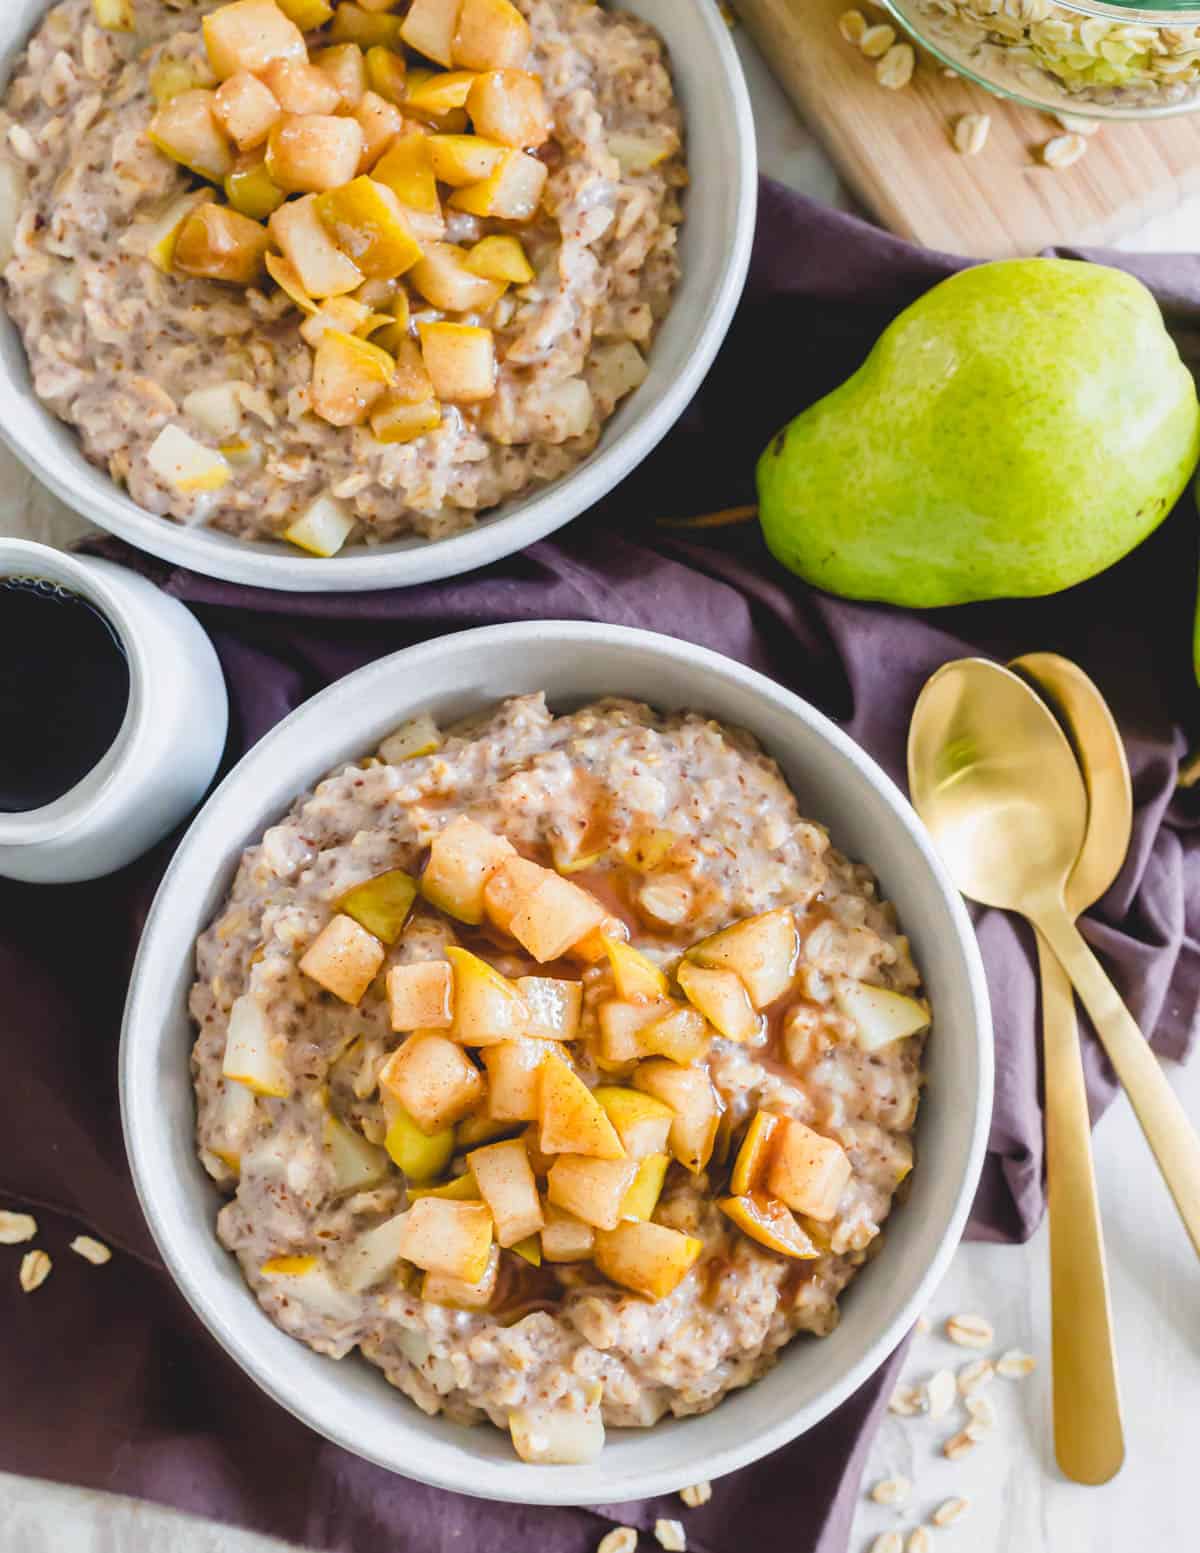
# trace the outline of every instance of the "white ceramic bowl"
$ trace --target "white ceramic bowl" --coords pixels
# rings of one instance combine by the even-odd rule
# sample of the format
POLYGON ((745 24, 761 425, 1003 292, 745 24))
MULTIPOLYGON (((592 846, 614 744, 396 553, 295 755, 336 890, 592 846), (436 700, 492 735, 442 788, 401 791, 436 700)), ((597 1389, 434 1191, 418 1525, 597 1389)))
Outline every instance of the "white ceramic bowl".
MULTIPOLYGON (((15 454, 62 500, 86 517, 145 551, 211 576, 246 584, 295 591, 359 591, 407 586, 467 572, 525 547, 592 507, 641 462, 671 428, 698 389, 727 331, 745 280, 754 231, 757 169, 753 121, 744 79, 726 24, 712 0, 616 0, 657 27, 669 47, 676 86, 685 111, 691 179, 680 243, 682 277, 673 306, 650 353, 648 379, 619 407, 592 454, 564 478, 502 506, 469 531, 441 541, 405 540, 351 550, 330 559, 310 558, 281 542, 247 542, 201 526, 189 528, 146 512, 82 456, 74 433, 42 406, 32 392, 25 354, 15 327, 0 307, 0 434, 15 454)), ((7 80, 16 56, 48 7, 50 0, 4 0, 0 8, 0 80, 7 80)))
POLYGON ((181 845, 153 903, 134 970, 122 1037, 121 1090, 126 1142, 141 1203, 167 1265, 210 1331, 271 1396, 324 1436, 384 1467, 461 1493, 520 1502, 575 1504, 635 1499, 720 1475, 770 1452, 810 1427, 856 1389, 898 1344, 937 1284, 960 1237, 983 1158, 992 1100, 992 1041, 984 973, 968 917, 907 802, 869 757, 815 709, 765 678, 713 652, 668 637, 606 625, 547 622, 490 627, 435 640, 366 666, 305 704, 263 739, 213 794, 181 845), (692 707, 754 731, 791 780, 803 813, 827 823, 836 844, 875 868, 911 939, 936 1014, 910 1196, 888 1225, 885 1248, 845 1294, 841 1324, 828 1339, 796 1339, 769 1374, 704 1416, 662 1423, 648 1431, 612 1431, 600 1460, 587 1466, 545 1468, 518 1462, 502 1432, 427 1418, 365 1362, 324 1359, 272 1325, 213 1233, 218 1196, 195 1156, 187 992, 194 975, 193 940, 220 907, 241 852, 328 768, 370 751, 400 720, 427 710, 444 723, 478 711, 508 695, 539 689, 561 710, 607 694, 627 694, 663 708, 692 707))

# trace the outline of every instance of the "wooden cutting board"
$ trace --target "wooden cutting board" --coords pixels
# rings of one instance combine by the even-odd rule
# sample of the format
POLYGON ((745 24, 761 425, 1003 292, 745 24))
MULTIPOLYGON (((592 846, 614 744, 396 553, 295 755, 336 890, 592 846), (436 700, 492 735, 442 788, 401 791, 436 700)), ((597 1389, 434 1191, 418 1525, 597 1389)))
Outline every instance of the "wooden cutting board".
POLYGON ((1040 163, 1038 148, 1062 129, 1051 117, 1008 104, 960 78, 949 79, 936 61, 922 55, 913 81, 901 91, 887 91, 875 81, 874 64, 840 36, 836 23, 842 11, 857 3, 872 22, 888 19, 861 0, 730 0, 808 125, 820 136, 847 184, 887 228, 929 247, 984 259, 1030 253, 1052 244, 1104 244, 1173 209, 1200 190, 1200 112, 1165 121, 1105 124, 1089 141, 1088 153, 1070 168, 1054 171, 1040 163), (954 149, 951 133, 954 122, 966 112, 988 112, 992 121, 988 142, 980 155, 965 158, 954 149))

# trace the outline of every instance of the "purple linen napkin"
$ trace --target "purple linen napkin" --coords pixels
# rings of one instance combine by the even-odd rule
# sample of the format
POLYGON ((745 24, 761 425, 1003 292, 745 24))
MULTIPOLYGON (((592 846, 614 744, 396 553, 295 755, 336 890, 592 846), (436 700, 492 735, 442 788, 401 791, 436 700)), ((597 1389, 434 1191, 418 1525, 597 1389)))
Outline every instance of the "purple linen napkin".
MULTIPOLYGON (((751 283, 728 342, 705 386, 671 437, 616 493, 557 537, 472 576, 401 592, 344 596, 285 595, 227 585, 166 567, 105 540, 104 551, 142 569, 192 607, 215 641, 232 691, 231 761, 317 688, 382 654, 441 633, 494 621, 561 617, 604 620, 668 632, 725 652, 784 683, 831 714, 900 781, 909 713, 923 679, 945 659, 972 651, 1004 658, 1036 648, 1066 651, 1091 671, 1116 708, 1133 762, 1137 813, 1134 843, 1121 877, 1084 926, 1160 1053, 1181 1059, 1193 1042, 1200 977, 1200 801, 1173 793, 1177 766, 1198 703, 1190 671, 1190 627, 1196 566, 1195 517, 1189 498, 1146 546, 1101 578, 1054 599, 905 613, 816 594, 770 560, 753 525, 695 532, 657 528, 654 522, 750 500, 756 454, 782 422, 853 371, 894 313, 958 265, 765 183, 751 283)), ((36 1208, 55 1272, 32 1297, 17 1291, 18 1248, 0 1250, 0 1314, 6 1334, 5 1384, 0 1402, 0 1468, 144 1496, 324 1549, 442 1553, 477 1546, 515 1548, 536 1540, 545 1553, 591 1553, 612 1518, 650 1530, 657 1515, 682 1516, 697 1553, 725 1553, 746 1536, 800 1553, 844 1553, 863 1462, 899 1356, 820 1426, 774 1456, 719 1483, 710 1505, 687 1512, 673 1499, 587 1511, 481 1504, 389 1475, 325 1443, 265 1399, 205 1334, 158 1263, 127 1178, 116 1106, 115 1049, 128 968, 170 842, 114 878, 76 887, 40 888, 0 881, 0 966, 5 1033, 0 1063, 0 1205, 36 1208), (110 1265, 95 1269, 66 1248, 82 1226, 119 1248, 110 1265)), ((1028 934, 1001 913, 976 914, 995 1009, 998 1082, 990 1150, 970 1229, 979 1238, 1024 1239, 1043 1211, 1035 978, 1028 934)), ((1154 286, 1186 351, 1200 362, 1200 259, 1112 257, 1154 286)), ((1112 1076, 1091 1038, 1084 1043, 1094 1112, 1112 1099, 1112 1076)))

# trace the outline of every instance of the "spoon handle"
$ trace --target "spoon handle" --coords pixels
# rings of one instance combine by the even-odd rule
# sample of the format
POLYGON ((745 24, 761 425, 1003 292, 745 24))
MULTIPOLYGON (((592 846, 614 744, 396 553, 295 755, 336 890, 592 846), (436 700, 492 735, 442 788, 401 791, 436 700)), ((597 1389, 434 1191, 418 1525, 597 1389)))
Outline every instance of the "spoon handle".
POLYGON ((1065 973, 1039 933, 1037 940, 1042 993, 1051 1292, 1053 1395, 1055 1454, 1065 1475, 1076 1482, 1095 1485, 1109 1481, 1121 1467, 1125 1454, 1105 1257, 1092 1158, 1090 1126, 1072 987, 1065 973))
POLYGON ((1059 902, 1040 910, 1035 920, 1068 976, 1092 1020, 1172 1194, 1194 1248, 1200 1255, 1200 1140, 1145 1039, 1113 985, 1059 902))

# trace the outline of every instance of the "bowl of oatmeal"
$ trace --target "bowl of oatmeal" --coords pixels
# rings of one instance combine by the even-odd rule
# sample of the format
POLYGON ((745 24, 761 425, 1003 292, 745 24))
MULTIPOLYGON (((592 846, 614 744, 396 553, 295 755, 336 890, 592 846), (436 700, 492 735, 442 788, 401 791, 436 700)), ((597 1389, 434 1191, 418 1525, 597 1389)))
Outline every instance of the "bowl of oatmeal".
POLYGON ((755 154, 749 104, 727 28, 708 0, 632 0, 628 7, 571 0, 418 0, 388 9, 340 0, 190 0, 170 7, 157 0, 16 0, 0 18, 0 51, 8 84, 0 104, 1 377, 8 445, 66 502, 113 532, 168 560, 235 581, 296 590, 387 588, 457 574, 526 546, 597 502, 653 448, 698 388, 731 319, 748 266, 755 202, 755 154))
POLYGON ((213 795, 173 859, 147 923, 131 985, 120 1056, 124 1129, 137 1189, 166 1263, 208 1328, 267 1392, 327 1437, 389 1468, 461 1492, 528 1502, 608 1502, 667 1491, 735 1469, 808 1429, 860 1385, 898 1343, 935 1286, 959 1238, 981 1165, 991 1107, 991 1036, 983 972, 967 915, 903 797, 851 741, 806 703, 737 663, 680 641, 622 627, 554 622, 485 628, 422 645, 365 668, 306 704, 264 739, 213 795))

